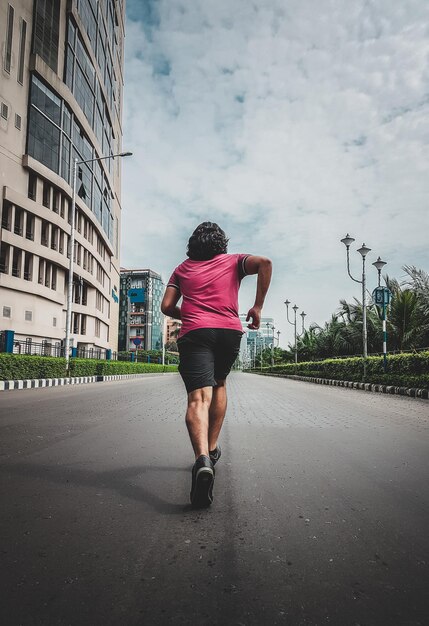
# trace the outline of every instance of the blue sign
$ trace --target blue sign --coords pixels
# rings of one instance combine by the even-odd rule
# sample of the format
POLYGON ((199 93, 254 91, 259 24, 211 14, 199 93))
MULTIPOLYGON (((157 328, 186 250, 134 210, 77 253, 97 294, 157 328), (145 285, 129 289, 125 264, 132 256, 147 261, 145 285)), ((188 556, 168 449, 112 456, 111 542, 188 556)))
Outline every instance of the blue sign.
POLYGON ((134 289, 129 289, 128 292, 128 296, 130 300, 131 303, 144 303, 145 301, 145 289, 141 288, 138 288, 134 289))
POLYGON ((117 295, 113 289, 112 290, 112 298, 117 304, 119 301, 119 299, 117 295))
POLYGON ((139 338, 135 338, 134 337, 133 342, 135 346, 139 346, 142 342, 143 341, 139 338))
POLYGON ((372 296, 376 305, 381 306, 385 306, 389 304, 392 295, 389 289, 385 287, 377 287, 373 292, 372 296))

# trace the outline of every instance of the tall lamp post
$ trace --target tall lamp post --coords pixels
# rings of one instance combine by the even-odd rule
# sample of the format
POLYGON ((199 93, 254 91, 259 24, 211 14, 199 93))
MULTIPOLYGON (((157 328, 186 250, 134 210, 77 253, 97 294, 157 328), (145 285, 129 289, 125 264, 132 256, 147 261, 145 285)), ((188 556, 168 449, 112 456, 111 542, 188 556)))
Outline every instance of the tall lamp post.
POLYGON ((270 322, 266 322, 267 329, 272 329, 272 333, 271 352, 271 367, 273 367, 274 363, 274 351, 273 353, 274 347, 275 337, 274 335, 275 327, 274 325, 269 323, 270 322))
POLYGON ((364 371, 364 380, 366 376, 367 362, 367 327, 366 294, 366 281, 365 262, 367 254, 371 249, 367 247, 364 242, 358 251, 361 255, 362 259, 362 280, 358 280, 353 277, 350 271, 350 262, 349 257, 350 245, 356 240, 348 234, 340 241, 346 246, 347 254, 347 269, 349 277, 354 281, 362 285, 362 299, 363 321, 363 329, 362 333, 363 347, 364 371))
POLYGON ((72 189, 71 222, 71 226, 69 244, 69 252, 70 256, 69 260, 68 283, 67 299, 66 320, 65 354, 66 362, 66 375, 70 376, 70 357, 69 353, 70 349, 71 322, 72 314, 73 275, 74 267, 74 251, 75 227, 76 186, 77 168, 80 165, 113 158, 131 156, 132 152, 123 152, 118 154, 79 161, 76 157, 73 162, 73 172, 72 176, 73 182, 72 189))
POLYGON ((289 307, 291 301, 287 300, 283 303, 286 305, 287 313, 287 320, 290 324, 294 326, 294 341, 295 363, 299 362, 298 361, 297 348, 297 337, 302 335, 305 330, 304 323, 304 319, 306 315, 303 310, 301 314, 302 321, 302 331, 300 335, 297 334, 297 312, 299 308, 296 304, 292 307, 294 311, 294 322, 290 321, 289 316, 289 307))

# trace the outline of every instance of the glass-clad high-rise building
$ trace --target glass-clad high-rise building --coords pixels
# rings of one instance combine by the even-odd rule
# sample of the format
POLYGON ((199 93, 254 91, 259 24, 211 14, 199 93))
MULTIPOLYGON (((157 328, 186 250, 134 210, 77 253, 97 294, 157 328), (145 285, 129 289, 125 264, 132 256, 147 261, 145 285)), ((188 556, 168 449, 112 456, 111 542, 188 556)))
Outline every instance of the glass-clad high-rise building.
MULTIPOLYGON (((2 188, 0 246, 0 330, 13 329, 18 339, 57 344, 64 339, 70 237, 73 160, 83 161, 117 154, 122 148, 121 120, 123 76, 124 2, 120 0, 13 0, 0 3, 0 40, 4 42, 0 94, 1 184, 2 188)), ((121 160, 116 158, 78 165, 75 223, 72 336, 73 344, 78 347, 117 348, 119 309, 119 261, 121 160)))

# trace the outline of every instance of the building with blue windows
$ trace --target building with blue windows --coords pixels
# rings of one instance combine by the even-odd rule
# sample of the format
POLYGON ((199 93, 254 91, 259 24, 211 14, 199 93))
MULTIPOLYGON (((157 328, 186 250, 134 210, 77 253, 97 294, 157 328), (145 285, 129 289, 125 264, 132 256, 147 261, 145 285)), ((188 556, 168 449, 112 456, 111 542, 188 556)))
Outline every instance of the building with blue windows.
POLYGON ((135 351, 139 349, 148 350, 161 350, 163 341, 163 316, 161 312, 161 303, 164 291, 161 275, 149 269, 140 269, 130 270, 121 268, 120 287, 119 347, 119 351, 135 351))
POLYGON ((17 0, 0 3, 1 40, 4 44, 0 93, 1 118, 0 127, 2 184, 0 246, 0 329, 13 328, 16 338, 55 345, 64 339, 69 255, 74 254, 72 337, 74 346, 117 349, 119 310, 119 260, 121 159, 104 159, 122 151, 122 118, 124 3, 120 0, 17 0), (75 220, 76 228, 74 250, 69 250, 72 193, 72 167, 74 159, 80 160, 103 159, 78 166, 75 220))

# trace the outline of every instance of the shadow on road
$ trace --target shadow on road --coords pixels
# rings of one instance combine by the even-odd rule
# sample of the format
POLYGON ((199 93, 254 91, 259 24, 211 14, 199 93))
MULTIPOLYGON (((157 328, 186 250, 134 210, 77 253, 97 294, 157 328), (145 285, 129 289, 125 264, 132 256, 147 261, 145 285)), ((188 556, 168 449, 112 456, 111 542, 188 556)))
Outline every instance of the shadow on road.
POLYGON ((152 482, 154 487, 159 484, 161 488, 167 492, 171 489, 171 480, 165 489, 165 482, 157 480, 156 474, 160 472, 168 472, 172 473, 181 472, 190 474, 190 468, 165 466, 131 466, 115 470, 98 472, 86 469, 81 469, 65 466, 40 465, 25 463, 13 463, 9 465, 0 465, 0 472, 5 473, 18 474, 28 479, 39 479, 56 483, 66 488, 70 485, 110 490, 114 490, 120 495, 130 499, 150 505, 153 509, 162 514, 167 515, 183 514, 185 512, 193 510, 190 504, 179 504, 167 501, 145 485, 134 483, 143 475, 149 473, 153 476, 147 477, 147 482, 152 482))

